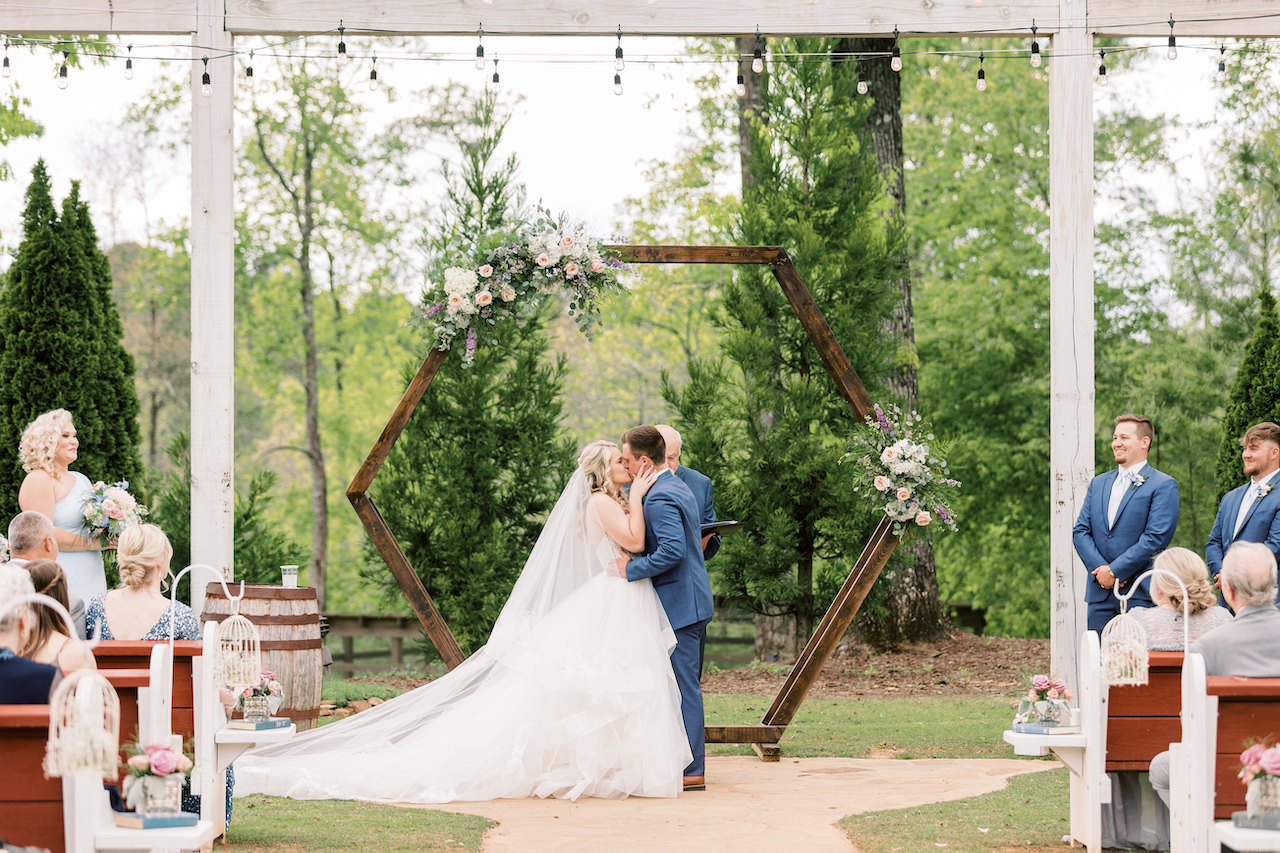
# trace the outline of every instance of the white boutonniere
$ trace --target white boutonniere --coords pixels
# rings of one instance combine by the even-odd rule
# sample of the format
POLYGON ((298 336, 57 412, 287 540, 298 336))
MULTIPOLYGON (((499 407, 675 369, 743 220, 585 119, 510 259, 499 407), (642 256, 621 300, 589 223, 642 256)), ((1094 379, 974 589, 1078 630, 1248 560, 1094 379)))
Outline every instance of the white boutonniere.
POLYGON ((1146 478, 1144 476, 1137 474, 1132 474, 1132 480, 1131 489, 1135 489, 1144 484, 1146 478))
POLYGON ((1269 483, 1259 485, 1259 494, 1256 496, 1255 501, 1261 501, 1271 491, 1272 487, 1269 483))

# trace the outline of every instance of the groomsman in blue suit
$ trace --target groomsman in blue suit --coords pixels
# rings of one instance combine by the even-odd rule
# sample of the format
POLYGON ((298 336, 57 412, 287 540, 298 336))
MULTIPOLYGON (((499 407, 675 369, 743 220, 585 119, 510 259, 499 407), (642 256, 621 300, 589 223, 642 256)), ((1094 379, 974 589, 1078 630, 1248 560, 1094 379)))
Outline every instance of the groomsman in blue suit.
MULTIPOLYGON (((1095 477, 1090 484, 1073 535, 1075 548, 1089 574, 1087 581, 1088 630, 1101 632, 1109 620, 1119 613, 1119 602, 1113 591, 1117 583, 1123 593, 1135 577, 1149 569, 1154 556, 1167 548, 1175 533, 1179 510, 1179 496, 1175 479, 1149 466, 1147 459, 1154 434, 1149 418, 1134 414, 1124 414, 1115 419, 1112 448, 1118 468, 1095 477)), ((1152 607, 1148 578, 1130 597, 1130 606, 1152 607)))
POLYGON ((1244 474, 1251 478, 1248 482, 1228 492, 1222 501, 1205 550, 1206 561, 1216 582, 1222 567, 1223 554, 1237 541, 1261 542, 1280 560, 1280 489, 1272 488, 1280 485, 1276 474, 1280 467, 1280 425, 1268 421, 1251 426, 1241 439, 1244 474))
MULTIPOLYGON (((666 446, 666 460, 671 471, 689 487, 702 511, 701 524, 707 524, 717 521, 714 508, 712 480, 700 472, 681 464, 682 439, 680 433, 669 425, 660 424, 655 426, 662 436, 666 446)), ((708 560, 717 553, 721 544, 721 535, 703 535, 702 542, 704 560, 708 560)))

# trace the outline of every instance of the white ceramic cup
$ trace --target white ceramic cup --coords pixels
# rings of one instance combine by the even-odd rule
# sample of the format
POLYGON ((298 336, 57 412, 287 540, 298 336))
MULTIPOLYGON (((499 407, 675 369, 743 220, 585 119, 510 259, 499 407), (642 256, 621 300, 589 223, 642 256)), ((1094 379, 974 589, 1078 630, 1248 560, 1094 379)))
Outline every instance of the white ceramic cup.
POLYGON ((297 588, 298 569, 298 565, 281 565, 282 581, 283 588, 297 588))

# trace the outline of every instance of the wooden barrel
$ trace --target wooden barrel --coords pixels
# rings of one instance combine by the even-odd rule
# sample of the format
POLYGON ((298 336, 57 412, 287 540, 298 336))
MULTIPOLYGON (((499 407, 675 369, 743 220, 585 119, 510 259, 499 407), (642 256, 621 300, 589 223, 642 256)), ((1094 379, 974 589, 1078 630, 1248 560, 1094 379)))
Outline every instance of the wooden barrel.
MULTIPOLYGON (((300 731, 314 728, 318 719, 323 677, 319 611, 314 588, 286 588, 270 585, 247 584, 238 612, 258 627, 264 668, 273 672, 282 685, 283 704, 276 715, 290 717, 300 731)), ((202 624, 210 618, 220 621, 230 613, 230 604, 219 584, 209 584, 201 617, 202 624)), ((234 595, 239 593, 239 583, 229 585, 234 595)))

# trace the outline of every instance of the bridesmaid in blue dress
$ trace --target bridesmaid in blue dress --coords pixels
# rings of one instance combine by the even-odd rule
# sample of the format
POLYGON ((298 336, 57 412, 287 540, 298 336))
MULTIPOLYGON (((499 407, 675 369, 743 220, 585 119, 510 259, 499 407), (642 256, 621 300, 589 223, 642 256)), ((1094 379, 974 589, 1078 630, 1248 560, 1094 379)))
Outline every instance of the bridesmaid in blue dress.
POLYGON ((107 591, 99 537, 89 537, 83 521, 83 506, 92 491, 92 484, 86 476, 68 469, 78 456, 78 442, 71 414, 61 408, 38 416, 24 431, 20 441, 19 452, 26 475, 19 492, 19 505, 23 511, 34 510, 42 513, 53 521, 59 553, 58 561, 66 575, 70 591, 86 601, 107 591))

